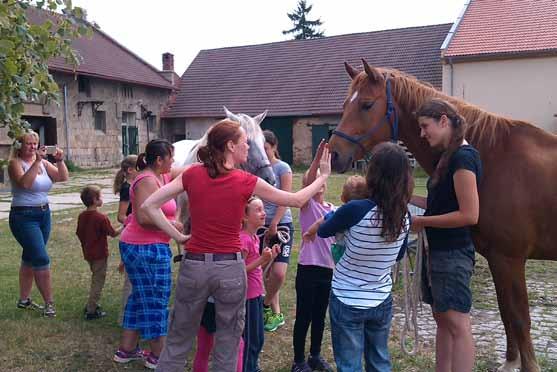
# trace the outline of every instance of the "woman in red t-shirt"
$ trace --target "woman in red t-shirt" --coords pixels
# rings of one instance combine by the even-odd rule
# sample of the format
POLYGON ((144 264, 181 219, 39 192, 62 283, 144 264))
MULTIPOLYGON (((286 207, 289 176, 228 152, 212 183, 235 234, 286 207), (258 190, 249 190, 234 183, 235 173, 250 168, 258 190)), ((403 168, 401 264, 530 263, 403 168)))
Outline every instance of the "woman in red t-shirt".
POLYGON ((157 371, 183 371, 186 358, 197 332, 205 305, 209 296, 214 296, 216 311, 216 330, 213 357, 213 371, 235 371, 238 345, 244 327, 246 287, 246 276, 245 265, 241 254, 240 231, 246 203, 252 194, 281 206, 301 207, 324 185, 330 173, 330 155, 326 148, 320 164, 320 176, 310 185, 295 193, 286 192, 275 188, 255 176, 236 168, 247 160, 248 146, 246 134, 237 122, 224 120, 215 125, 209 132, 207 145, 199 149, 198 157, 202 164, 195 164, 185 170, 181 178, 176 179, 150 196, 142 205, 142 209, 159 228, 178 241, 186 242, 186 250, 177 282, 175 304, 166 345, 159 361, 157 371), (191 238, 179 232, 162 215, 159 207, 185 190, 188 194, 191 222, 191 238))

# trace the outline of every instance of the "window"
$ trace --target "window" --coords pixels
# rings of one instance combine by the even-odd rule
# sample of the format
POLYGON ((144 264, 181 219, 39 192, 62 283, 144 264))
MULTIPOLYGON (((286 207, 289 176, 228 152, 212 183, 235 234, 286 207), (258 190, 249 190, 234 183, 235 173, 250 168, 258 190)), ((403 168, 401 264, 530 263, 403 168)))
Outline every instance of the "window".
POLYGON ((106 132, 106 112, 104 111, 95 111, 94 124, 96 130, 100 130, 101 131, 106 132))
POLYGON ((156 116, 154 115, 149 115, 146 119, 147 123, 147 127, 149 131, 154 131, 156 128, 156 116))
POLYGON ((129 98, 133 98, 133 87, 130 85, 126 84, 122 84, 121 87, 121 95, 124 97, 129 98))
POLYGON ((91 93, 91 86, 90 79, 87 77, 83 76, 79 76, 78 79, 78 91, 81 93, 85 93, 87 97, 90 97, 91 93))
POLYGON ((123 111, 122 114, 122 125, 126 125, 135 126, 136 124, 136 117, 135 119, 136 113, 134 112, 129 112, 123 111))

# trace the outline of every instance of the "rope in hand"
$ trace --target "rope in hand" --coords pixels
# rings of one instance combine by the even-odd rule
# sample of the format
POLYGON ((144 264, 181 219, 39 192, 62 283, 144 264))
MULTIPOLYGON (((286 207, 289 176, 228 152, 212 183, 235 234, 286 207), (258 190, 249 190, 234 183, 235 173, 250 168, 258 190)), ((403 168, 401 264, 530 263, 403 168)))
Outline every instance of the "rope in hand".
POLYGON ((402 261, 403 287, 404 295, 404 311, 405 319, 404 324, 401 330, 400 343, 402 351, 409 356, 417 355, 419 348, 418 313, 418 308, 421 298, 421 286, 424 251, 428 250, 427 234, 423 231, 418 234, 417 245, 414 262, 414 272, 411 271, 412 267, 409 254, 405 255, 402 261), (413 341, 409 341, 412 336, 413 341))
MULTIPOLYGON (((282 246, 290 241, 290 230, 288 226, 278 226, 277 231, 276 240, 281 247, 282 251, 282 246)), ((257 235, 262 242, 263 240, 263 247, 269 247, 269 241, 273 241, 273 237, 267 240, 266 234, 269 229, 265 226, 257 230, 257 235)), ((269 271, 272 265, 271 261, 265 268, 263 274, 263 278, 266 278, 269 271)))

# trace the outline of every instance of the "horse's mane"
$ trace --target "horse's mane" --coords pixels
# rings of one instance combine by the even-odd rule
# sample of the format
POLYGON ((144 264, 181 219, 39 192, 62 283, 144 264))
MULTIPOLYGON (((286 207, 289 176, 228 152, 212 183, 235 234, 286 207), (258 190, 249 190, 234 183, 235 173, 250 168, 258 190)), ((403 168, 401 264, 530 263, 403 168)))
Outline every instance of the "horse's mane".
MULTIPOLYGON (((380 69, 386 76, 390 76, 392 80, 392 90, 394 98, 399 107, 404 107, 412 111, 417 110, 424 102, 433 97, 440 98, 445 100, 455 105, 461 115, 466 119, 467 123, 466 138, 473 144, 485 143, 492 147, 499 140, 508 136, 512 127, 519 126, 528 126, 535 127, 531 124, 523 121, 515 120, 494 114, 486 111, 474 105, 457 98, 444 94, 429 84, 418 80, 414 77, 394 69, 380 69)), ((413 116, 413 112, 408 113, 413 116)))

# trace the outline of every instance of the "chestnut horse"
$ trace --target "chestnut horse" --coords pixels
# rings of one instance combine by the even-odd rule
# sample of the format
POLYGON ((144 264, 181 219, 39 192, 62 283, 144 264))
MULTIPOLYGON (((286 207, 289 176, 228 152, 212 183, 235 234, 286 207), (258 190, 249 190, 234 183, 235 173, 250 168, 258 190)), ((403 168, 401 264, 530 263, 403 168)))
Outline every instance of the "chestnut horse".
POLYGON ((506 362, 500 371, 510 371, 520 367, 522 371, 539 371, 530 334, 530 316, 525 274, 525 263, 527 259, 557 260, 557 228, 553 225, 557 220, 557 137, 529 123, 497 116, 456 98, 445 95, 429 85, 396 70, 373 68, 364 61, 364 71, 360 72, 345 63, 345 67, 352 80, 341 120, 330 141, 333 169, 340 172, 346 171, 354 160, 361 159, 374 145, 387 140, 401 140, 428 174, 432 174, 438 156, 420 136, 420 130, 413 114, 428 98, 437 97, 451 102, 468 123, 466 138, 481 154, 484 175, 479 189, 480 201, 480 216, 478 224, 472 228, 476 250, 487 259, 494 282, 501 316, 507 336, 506 362))

